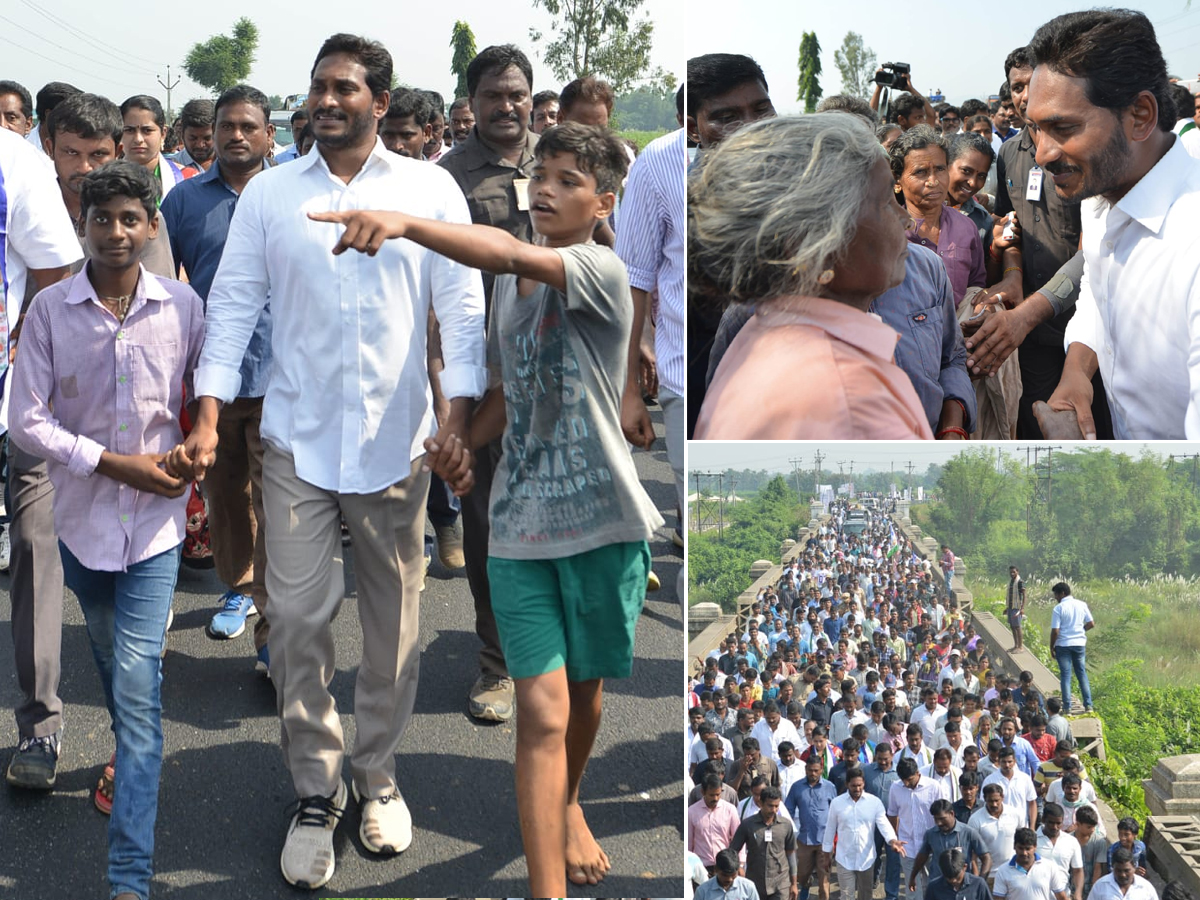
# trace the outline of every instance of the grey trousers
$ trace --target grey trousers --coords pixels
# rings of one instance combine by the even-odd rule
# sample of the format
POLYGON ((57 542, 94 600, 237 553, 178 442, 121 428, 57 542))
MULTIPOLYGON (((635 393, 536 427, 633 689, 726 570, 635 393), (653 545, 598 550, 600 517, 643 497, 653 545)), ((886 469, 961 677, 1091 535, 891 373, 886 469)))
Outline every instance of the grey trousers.
POLYGON ((10 494, 11 584, 11 624, 18 683, 24 699, 14 712, 21 739, 51 735, 62 728, 62 703, 59 696, 64 576, 53 516, 53 492, 45 461, 26 452, 10 440, 8 485, 10 494))
POLYGON ((496 439, 475 454, 475 484, 470 493, 461 498, 461 510, 463 534, 463 547, 468 581, 474 601, 476 632, 482 643, 479 655, 480 670, 486 674, 508 677, 508 672, 501 647, 495 618, 493 614, 487 568, 488 544, 490 530, 488 516, 490 492, 495 471, 501 456, 501 442, 496 439))
MULTIPOLYGON (((677 505, 680 516, 687 516, 684 477, 684 459, 686 411, 684 398, 668 389, 660 387, 658 399, 664 414, 668 459, 673 473, 677 497, 677 505)), ((677 596, 681 605, 685 606, 684 567, 681 565, 677 579, 677 596)), ((682 527, 681 531, 685 536, 687 531, 686 527, 682 527)))
POLYGON ((284 756, 298 796, 329 795, 338 788, 345 754, 344 735, 335 702, 328 688, 337 668, 332 626, 345 595, 339 517, 344 518, 352 539, 363 648, 354 694, 356 741, 350 760, 351 775, 362 797, 386 797, 396 788, 395 753, 412 714, 419 679, 418 614, 429 475, 420 470, 424 457, 414 460, 410 477, 373 494, 341 494, 314 486, 297 477, 292 456, 267 444, 264 451, 263 488, 267 552, 266 586, 271 603, 271 678, 275 685, 284 756))

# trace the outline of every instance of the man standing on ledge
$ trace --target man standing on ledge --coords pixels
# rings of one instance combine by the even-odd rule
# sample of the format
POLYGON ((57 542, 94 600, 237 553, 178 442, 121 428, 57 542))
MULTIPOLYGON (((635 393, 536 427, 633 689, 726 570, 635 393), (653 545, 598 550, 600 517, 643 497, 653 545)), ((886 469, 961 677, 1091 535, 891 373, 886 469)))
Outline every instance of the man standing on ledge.
POLYGON ((1072 669, 1078 679, 1086 712, 1092 712, 1092 699, 1085 662, 1086 632, 1095 627, 1094 619, 1087 604, 1071 596, 1069 585, 1060 581, 1051 588, 1057 604, 1052 614, 1050 648, 1056 659, 1060 670, 1061 692, 1064 709, 1069 712, 1071 700, 1071 681, 1072 669))
POLYGON ((1010 581, 1007 589, 1005 610, 1007 619, 1014 638, 1014 645, 1009 652, 1015 652, 1023 649, 1023 641, 1022 622, 1026 596, 1024 583, 1016 566, 1010 566, 1010 581))

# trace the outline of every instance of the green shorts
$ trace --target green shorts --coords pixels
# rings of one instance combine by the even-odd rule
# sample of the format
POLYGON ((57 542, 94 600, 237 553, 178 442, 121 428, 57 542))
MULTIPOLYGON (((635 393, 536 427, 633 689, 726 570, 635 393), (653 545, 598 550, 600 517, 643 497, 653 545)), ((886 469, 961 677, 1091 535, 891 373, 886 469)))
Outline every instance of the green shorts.
POLYGON ((570 681, 628 677, 632 671, 635 627, 645 598, 651 558, 648 544, 644 541, 608 545, 569 557, 538 560, 514 560, 488 556, 488 568, 492 605, 508 672, 513 679, 534 677, 565 666, 570 681))

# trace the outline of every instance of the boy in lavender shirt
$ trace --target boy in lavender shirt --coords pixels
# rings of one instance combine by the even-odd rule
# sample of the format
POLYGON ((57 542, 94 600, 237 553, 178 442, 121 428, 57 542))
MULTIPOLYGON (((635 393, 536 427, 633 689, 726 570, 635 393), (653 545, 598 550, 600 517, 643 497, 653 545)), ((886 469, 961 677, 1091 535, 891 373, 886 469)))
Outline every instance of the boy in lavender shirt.
POLYGON ((151 276, 138 262, 143 246, 156 232, 157 187, 147 169, 119 160, 86 175, 81 192, 81 229, 91 257, 82 272, 39 293, 27 313, 11 387, 11 438, 26 451, 46 459, 55 490, 54 513, 66 583, 79 598, 116 736, 115 781, 121 788, 111 794, 108 877, 113 898, 145 900, 149 895, 162 749, 160 656, 184 538, 187 481, 176 476, 167 456, 182 440, 179 418, 185 381, 189 382, 204 340, 203 303, 189 286, 151 276))

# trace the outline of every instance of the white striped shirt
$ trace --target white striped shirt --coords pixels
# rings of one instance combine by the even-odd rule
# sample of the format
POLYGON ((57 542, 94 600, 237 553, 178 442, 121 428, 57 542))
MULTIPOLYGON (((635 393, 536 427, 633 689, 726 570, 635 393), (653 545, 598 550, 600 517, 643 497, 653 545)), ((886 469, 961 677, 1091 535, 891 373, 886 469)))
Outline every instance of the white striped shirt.
POLYGON ((627 267, 631 287, 648 292, 658 289, 659 303, 655 343, 659 381, 662 386, 680 396, 684 396, 686 383, 684 343, 685 299, 684 281, 685 259, 684 195, 687 161, 685 131, 680 129, 649 143, 631 167, 623 199, 617 236, 616 251, 627 267))

